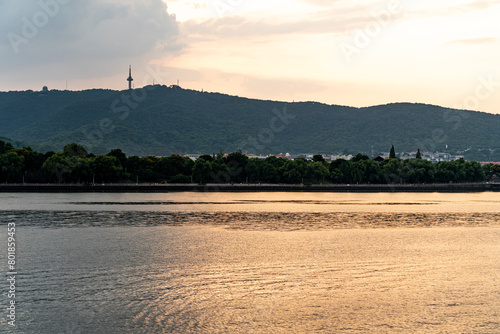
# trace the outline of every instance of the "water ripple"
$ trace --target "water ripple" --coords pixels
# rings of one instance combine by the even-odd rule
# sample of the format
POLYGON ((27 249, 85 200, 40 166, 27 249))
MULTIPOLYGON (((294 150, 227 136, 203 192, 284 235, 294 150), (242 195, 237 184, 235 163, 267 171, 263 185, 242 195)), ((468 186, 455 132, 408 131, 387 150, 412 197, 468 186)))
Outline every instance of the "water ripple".
POLYGON ((500 213, 483 213, 479 212, 465 213, 407 213, 351 212, 209 212, 168 212, 116 211, 2 211, 2 223, 15 222, 20 226, 40 227, 45 228, 105 227, 128 226, 138 227, 157 226, 178 226, 201 225, 238 230, 262 230, 283 231, 376 228, 471 227, 500 227, 500 213))

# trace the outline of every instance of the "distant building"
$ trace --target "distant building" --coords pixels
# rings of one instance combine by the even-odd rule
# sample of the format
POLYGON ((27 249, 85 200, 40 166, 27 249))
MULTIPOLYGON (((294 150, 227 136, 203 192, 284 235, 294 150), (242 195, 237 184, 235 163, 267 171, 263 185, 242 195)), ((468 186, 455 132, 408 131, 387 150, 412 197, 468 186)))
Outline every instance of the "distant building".
POLYGON ((288 153, 285 154, 281 153, 277 155, 274 155, 278 158, 283 158, 291 160, 294 160, 294 156, 293 156, 288 153))
POLYGON ((249 158, 264 159, 265 159, 270 156, 268 155, 258 155, 245 153, 245 155, 249 158))
POLYGON ((340 159, 347 160, 351 160, 353 156, 354 155, 348 154, 350 155, 341 154, 337 154, 335 155, 331 155, 330 157, 330 161, 332 161, 340 159))

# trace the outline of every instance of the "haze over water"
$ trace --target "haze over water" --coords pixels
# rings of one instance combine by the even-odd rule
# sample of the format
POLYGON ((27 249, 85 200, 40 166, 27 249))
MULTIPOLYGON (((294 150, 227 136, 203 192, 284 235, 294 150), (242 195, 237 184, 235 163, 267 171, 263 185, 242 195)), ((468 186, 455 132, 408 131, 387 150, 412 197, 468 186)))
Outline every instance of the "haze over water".
MULTIPOLYGON (((500 199, 496 193, 453 194, 399 193, 368 194, 310 193, 168 193, 164 194, 0 194, 1 249, 6 250, 6 227, 8 222, 16 222, 18 256, 18 326, 14 333, 381 333, 500 333, 500 199)), ((5 311, 1 318, 0 332, 9 333, 5 311)), ((6 253, 2 251, 1 272, 7 272, 6 253)), ((1 309, 6 310, 7 300, 5 296, 1 299, 1 309)), ((6 292, 7 282, 0 286, 6 292)))

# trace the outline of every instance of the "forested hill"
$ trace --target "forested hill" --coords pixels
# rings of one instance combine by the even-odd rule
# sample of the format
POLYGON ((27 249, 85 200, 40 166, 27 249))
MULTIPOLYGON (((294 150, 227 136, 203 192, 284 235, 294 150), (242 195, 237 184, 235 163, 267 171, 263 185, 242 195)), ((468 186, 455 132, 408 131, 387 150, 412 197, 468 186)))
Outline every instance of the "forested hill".
POLYGON ((14 140, 31 144, 35 149, 43 151, 52 150, 60 151, 65 144, 74 142, 83 144, 88 150, 98 154, 106 153, 115 148, 122 148, 128 155, 168 155, 181 152, 200 153, 241 150, 250 153, 301 153, 370 152, 388 151, 392 144, 400 151, 444 151, 447 144, 451 152, 472 148, 500 148, 500 116, 477 112, 452 110, 430 105, 401 103, 364 108, 356 108, 309 102, 290 103, 256 100, 214 93, 201 92, 157 85, 131 91, 93 90, 80 91, 10 92, 0 92, 0 135, 14 140))

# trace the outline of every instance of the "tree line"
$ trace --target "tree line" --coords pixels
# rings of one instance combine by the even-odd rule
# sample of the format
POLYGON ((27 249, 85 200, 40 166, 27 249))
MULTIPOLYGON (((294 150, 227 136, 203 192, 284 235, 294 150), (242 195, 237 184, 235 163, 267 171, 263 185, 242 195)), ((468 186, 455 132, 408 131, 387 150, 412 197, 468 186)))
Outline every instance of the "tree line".
POLYGON ((96 155, 87 152, 83 146, 74 143, 65 146, 62 152, 48 152, 44 154, 33 151, 30 147, 14 148, 11 144, 0 140, 0 183, 78 183, 83 184, 124 182, 129 183, 273 183, 300 184, 395 184, 410 183, 414 184, 433 183, 485 182, 500 175, 500 166, 491 164, 481 166, 478 162, 459 159, 454 161, 434 163, 423 159, 419 156, 414 159, 403 160, 393 157, 378 162, 371 159, 366 155, 358 154, 349 160, 338 159, 328 163, 321 154, 314 155, 312 161, 301 157, 292 160, 270 156, 265 159, 249 158, 240 151, 224 155, 223 151, 210 155, 202 155, 194 161, 188 157, 173 155, 168 157, 146 156, 127 156, 119 149, 114 149, 105 155, 96 155))

